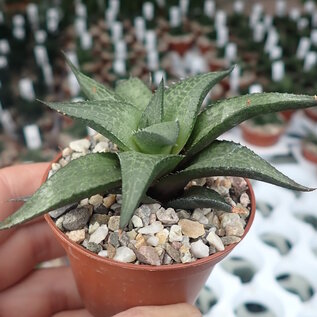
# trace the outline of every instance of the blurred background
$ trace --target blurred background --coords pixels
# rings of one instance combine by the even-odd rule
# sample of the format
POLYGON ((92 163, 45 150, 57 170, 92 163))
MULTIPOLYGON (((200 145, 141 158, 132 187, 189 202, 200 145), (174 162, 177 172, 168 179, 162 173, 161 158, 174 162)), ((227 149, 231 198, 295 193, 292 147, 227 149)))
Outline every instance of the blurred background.
MULTIPOLYGON (((222 70, 236 64, 231 76, 215 86, 204 102, 206 106, 216 100, 241 94, 273 91, 317 95, 317 0, 235 0, 156 0, 146 1, 112 0, 24 1, 20 0, 0 1, 0 167, 24 162, 49 161, 72 140, 84 137, 95 132, 83 124, 61 116, 45 107, 39 100, 46 101, 82 100, 83 96, 75 79, 66 65, 63 51, 84 73, 113 88, 117 81, 133 75, 141 78, 154 90, 163 76, 168 85, 177 79, 204 72, 222 70)), ((300 195, 271 186, 255 183, 255 188, 258 199, 258 214, 254 226, 244 244, 216 269, 197 302, 205 316, 310 317, 317 316, 317 254, 317 226, 316 193, 300 195)), ((254 118, 223 136, 247 145, 287 174, 308 186, 317 186, 317 108, 304 111, 288 112, 254 118)))

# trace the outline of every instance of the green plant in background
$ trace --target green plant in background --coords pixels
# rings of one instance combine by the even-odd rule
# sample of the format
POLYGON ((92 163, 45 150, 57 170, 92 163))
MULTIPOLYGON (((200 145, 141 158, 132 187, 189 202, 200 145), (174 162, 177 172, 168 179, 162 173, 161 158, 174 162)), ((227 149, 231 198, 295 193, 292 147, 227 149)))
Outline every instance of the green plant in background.
POLYGON ((282 125, 281 126, 285 124, 285 120, 279 114, 275 113, 268 113, 268 114, 257 116, 251 119, 251 120, 254 125, 261 126, 269 124, 280 125, 282 125))
POLYGON ((231 208, 215 191, 201 187, 193 187, 187 191, 183 189, 190 180, 210 176, 238 176, 260 180, 291 189, 302 191, 312 190, 291 180, 247 148, 233 142, 215 140, 222 134, 243 121, 262 114, 291 109, 311 107, 317 105, 316 97, 301 95, 273 93, 266 93, 247 95, 221 100, 201 111, 202 102, 212 87, 230 73, 232 69, 220 72, 213 72, 190 77, 165 89, 163 81, 154 94, 143 82, 136 78, 131 78, 119 83, 114 92, 81 73, 69 62, 71 68, 88 100, 83 102, 47 103, 49 107, 73 118, 79 119, 105 136, 118 145, 119 153, 102 153, 90 154, 72 161, 46 181, 34 195, 15 213, 0 223, 0 229, 9 228, 64 205, 75 202, 95 194, 122 191, 122 207, 120 221, 120 228, 126 227, 140 202, 157 200, 164 206, 171 206, 175 208, 217 207, 230 212, 231 208))

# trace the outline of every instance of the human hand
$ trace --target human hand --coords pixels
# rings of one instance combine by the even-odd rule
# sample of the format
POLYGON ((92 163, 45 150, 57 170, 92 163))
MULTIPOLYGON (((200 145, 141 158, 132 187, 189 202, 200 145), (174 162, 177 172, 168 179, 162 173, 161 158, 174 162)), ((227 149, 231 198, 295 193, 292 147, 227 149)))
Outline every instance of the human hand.
MULTIPOLYGON (((70 267, 36 269, 36 265, 42 262, 63 256, 65 252, 55 239, 45 220, 41 217, 27 224, 8 230, 0 232, 0 316, 7 317, 46 317, 50 316, 59 317, 93 317, 89 312, 85 310, 76 286, 70 267)), ((32 195, 40 185, 45 172, 50 164, 46 163, 22 165, 0 169, 0 221, 14 212, 22 203, 10 203, 8 199, 32 195)), ((196 317, 201 316, 197 309, 187 303, 166 306, 136 307, 118 314, 113 317, 157 317, 161 316, 172 317, 196 317)))

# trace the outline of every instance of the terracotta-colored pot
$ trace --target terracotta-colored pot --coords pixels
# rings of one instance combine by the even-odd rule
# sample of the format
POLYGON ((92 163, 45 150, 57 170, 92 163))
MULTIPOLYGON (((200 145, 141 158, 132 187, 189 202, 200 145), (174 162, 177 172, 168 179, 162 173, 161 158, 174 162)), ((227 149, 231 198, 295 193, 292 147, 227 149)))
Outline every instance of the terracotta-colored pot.
POLYGON ((313 109, 307 108, 308 109, 304 109, 304 113, 307 114, 305 115, 315 122, 317 122, 317 113, 316 109, 315 112, 313 109))
POLYGON ((313 163, 317 164, 317 154, 314 152, 310 150, 309 149, 306 145, 305 147, 305 143, 303 141, 302 148, 302 153, 305 158, 309 161, 313 163))
MULTIPOLYGON (((67 236, 56 227, 54 222, 47 213, 45 218, 55 235, 67 253, 79 292, 86 307, 95 317, 108 317, 135 306, 156 305, 164 305, 185 302, 193 304, 215 265, 231 252, 236 244, 227 246, 224 251, 215 254, 188 264, 182 264, 155 266, 145 265, 137 265, 118 262, 110 259, 100 257, 68 239, 67 236)), ((249 181, 247 180, 251 202, 251 212, 242 239, 247 234, 253 222, 255 214, 255 198, 253 190, 249 181)), ((48 170, 43 181, 47 180, 48 170)))
POLYGON ((266 147, 276 144, 283 133, 284 130, 282 130, 278 133, 274 134, 267 134, 256 131, 247 125, 243 124, 240 125, 242 131, 242 135, 244 139, 245 140, 249 143, 257 146, 266 147))
POLYGON ((287 122, 289 122, 294 114, 296 113, 296 110, 287 110, 280 112, 280 113, 287 122))
POLYGON ((169 36, 168 43, 169 41, 169 50, 176 52, 181 56, 184 56, 187 51, 192 47, 193 43, 193 37, 189 35, 185 36, 169 36))

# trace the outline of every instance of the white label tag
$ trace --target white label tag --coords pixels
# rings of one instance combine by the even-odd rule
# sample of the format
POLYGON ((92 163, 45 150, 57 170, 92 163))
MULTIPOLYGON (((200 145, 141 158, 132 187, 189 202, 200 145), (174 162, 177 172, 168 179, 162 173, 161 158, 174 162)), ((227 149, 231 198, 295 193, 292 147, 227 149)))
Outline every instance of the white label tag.
POLYGON ((234 3, 234 8, 233 8, 235 13, 241 14, 244 10, 244 2, 240 0, 236 0, 234 3))
POLYGON ((87 16, 87 10, 86 6, 82 3, 77 3, 75 7, 75 11, 77 16, 79 17, 86 18, 87 16))
POLYGON ((28 78, 24 78, 19 80, 19 88, 20 96, 24 99, 31 101, 35 100, 35 95, 32 81, 28 78))
POLYGON ((204 14, 209 17, 210 17, 210 18, 214 16, 215 10, 215 2, 212 0, 205 0, 204 5, 204 14))
POLYGON ((289 15, 292 20, 294 21, 298 21, 299 17, 300 19, 300 14, 301 14, 299 9, 297 8, 291 8, 290 11, 289 15))
POLYGON ((312 52, 308 52, 305 58, 304 63, 304 71, 307 72, 311 70, 316 65, 317 61, 317 53, 314 51, 310 51, 312 52))
POLYGON ((276 2, 276 7, 275 5, 276 14, 278 17, 282 17, 285 16, 286 12, 286 4, 285 0, 279 0, 277 1, 276 2))
POLYGON ((122 38, 122 23, 118 21, 117 21, 115 22, 114 22, 111 29, 112 33, 112 41, 115 42, 122 38))
POLYGON ((10 48, 9 43, 7 39, 3 39, 1 40, 0 41, 0 50, 1 54, 6 55, 10 52, 10 48))
POLYGON ((189 6, 189 0, 180 0, 180 4, 179 2, 181 12, 183 16, 187 15, 189 6))
POLYGON ((169 12, 170 26, 173 27, 177 27, 181 25, 181 13, 179 7, 174 6, 170 8, 169 12))
POLYGON ((147 60, 148 68, 152 71, 154 71, 158 69, 159 67, 159 62, 158 55, 156 51, 149 51, 147 55, 147 60))
POLYGON ((228 41, 228 31, 227 27, 223 26, 225 27, 218 28, 217 31, 217 46, 219 47, 223 47, 228 41))
POLYGON ((270 50, 269 55, 270 53, 270 59, 273 60, 281 59, 282 55, 282 48, 278 46, 273 46, 270 50))
POLYGON ((154 8, 153 3, 149 2, 145 2, 143 5, 142 9, 143 15, 144 16, 146 20, 150 21, 153 20, 154 14, 154 8))
POLYGON ((146 49, 148 52, 152 51, 156 51, 156 44, 157 38, 156 40, 156 35, 155 31, 151 30, 150 30, 145 33, 145 43, 146 49))
POLYGON ((136 33, 136 36, 139 42, 143 42, 145 35, 145 22, 143 18, 141 17, 136 17, 134 21, 134 25, 136 33))
POLYGON ((38 149, 41 147, 42 143, 40 135, 39 127, 35 124, 31 124, 33 125, 28 125, 23 128, 23 130, 27 147, 32 150, 38 149))
POLYGON ((218 29, 226 26, 227 18, 227 17, 226 13, 222 10, 218 10, 216 13, 215 20, 215 27, 218 29))
POLYGON ((311 42, 310 44, 310 39, 308 37, 304 37, 300 39, 296 54, 297 58, 300 59, 304 59, 306 55, 310 48, 311 42))
POLYGON ((276 82, 277 82, 281 81, 284 77, 285 73, 284 64, 282 61, 276 61, 272 63, 272 80, 276 82))
POLYGON ((226 60, 230 63, 236 60, 237 56, 237 45, 234 43, 228 43, 225 50, 225 56, 226 60))
POLYGON ((38 66, 40 66, 48 63, 48 56, 47 51, 45 47, 41 45, 36 45, 34 48, 34 53, 36 62, 38 66))
POLYGON ((126 66, 125 61, 117 59, 117 60, 114 61, 113 65, 113 69, 115 73, 122 76, 126 74, 126 66))
POLYGON ((127 52, 126 45, 125 41, 121 40, 115 43, 115 55, 117 59, 126 59, 127 55, 127 52))
POLYGON ((92 37, 90 33, 88 32, 84 32, 81 36, 81 45, 82 49, 87 50, 91 49, 92 45, 92 37))
POLYGON ((263 23, 259 22, 255 24, 253 31, 253 40, 258 43, 263 41, 265 33, 265 27, 263 23))
POLYGON ((155 86, 159 86, 160 83, 163 78, 165 84, 166 80, 166 74, 164 70, 158 70, 154 72, 153 77, 153 82, 155 86))
POLYGON ((263 89, 262 85, 258 84, 254 84, 250 86, 249 89, 249 94, 260 93, 264 92, 263 91, 263 89))

